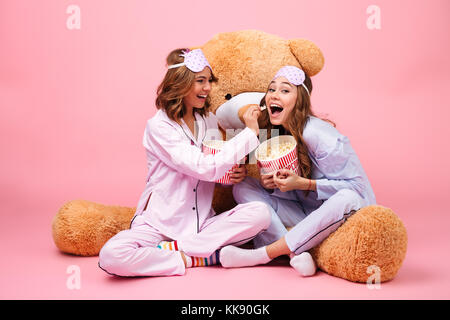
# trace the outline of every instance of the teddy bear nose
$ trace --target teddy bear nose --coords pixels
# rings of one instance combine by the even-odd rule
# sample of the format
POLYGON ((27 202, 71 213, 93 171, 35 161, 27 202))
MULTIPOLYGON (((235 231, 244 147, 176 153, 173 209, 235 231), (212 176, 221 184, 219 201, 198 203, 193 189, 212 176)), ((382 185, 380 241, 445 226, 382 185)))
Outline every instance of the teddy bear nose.
POLYGON ((225 99, 228 100, 230 100, 232 97, 232 95, 228 93, 228 94, 225 95, 225 99))

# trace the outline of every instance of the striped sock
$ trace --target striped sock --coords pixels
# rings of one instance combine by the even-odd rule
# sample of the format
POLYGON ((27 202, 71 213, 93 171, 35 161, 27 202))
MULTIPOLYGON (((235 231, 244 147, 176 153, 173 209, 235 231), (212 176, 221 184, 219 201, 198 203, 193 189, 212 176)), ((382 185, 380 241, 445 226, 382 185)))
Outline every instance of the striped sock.
POLYGON ((219 264, 219 250, 216 250, 211 256, 206 258, 200 257, 193 257, 186 255, 185 255, 188 269, 190 267, 195 267, 208 266, 215 265, 219 264))
MULTIPOLYGON (((200 257, 192 257, 185 254, 187 265, 187 267, 193 267, 206 266, 215 265, 219 264, 219 250, 216 250, 211 256, 206 258, 200 257)), ((158 244, 157 248, 166 250, 179 251, 179 249, 177 241, 173 241, 162 241, 158 244)))
POLYGON ((179 251, 178 246, 178 244, 176 240, 174 241, 162 241, 158 244, 157 248, 162 249, 175 251, 179 251))

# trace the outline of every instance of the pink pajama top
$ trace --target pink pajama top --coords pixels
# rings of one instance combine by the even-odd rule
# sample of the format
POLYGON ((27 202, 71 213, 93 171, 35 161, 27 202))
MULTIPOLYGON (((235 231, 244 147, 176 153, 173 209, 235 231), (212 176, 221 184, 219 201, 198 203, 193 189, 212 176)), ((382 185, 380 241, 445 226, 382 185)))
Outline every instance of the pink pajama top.
POLYGON ((220 152, 214 155, 206 155, 202 153, 202 142, 209 140, 222 140, 222 136, 218 128, 216 117, 212 112, 205 118, 195 112, 196 138, 184 122, 180 124, 170 119, 163 110, 158 110, 154 116, 148 120, 144 134, 143 143, 146 150, 148 170, 148 175, 146 185, 137 205, 135 216, 142 215, 146 222, 163 234, 172 239, 179 239, 199 232, 204 222, 215 214, 211 206, 215 185, 214 181, 220 178, 236 163, 256 148, 260 143, 252 129, 246 128, 226 143, 220 152))

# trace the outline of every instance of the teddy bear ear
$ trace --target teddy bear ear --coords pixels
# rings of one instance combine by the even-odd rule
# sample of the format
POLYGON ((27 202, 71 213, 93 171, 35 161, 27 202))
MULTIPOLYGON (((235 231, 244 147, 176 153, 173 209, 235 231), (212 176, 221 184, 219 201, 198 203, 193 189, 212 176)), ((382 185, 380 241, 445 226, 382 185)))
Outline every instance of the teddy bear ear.
POLYGON ((290 49, 299 62, 303 69, 309 76, 313 76, 320 72, 324 65, 324 57, 321 51, 314 43, 309 40, 305 39, 290 39, 289 42, 290 49))

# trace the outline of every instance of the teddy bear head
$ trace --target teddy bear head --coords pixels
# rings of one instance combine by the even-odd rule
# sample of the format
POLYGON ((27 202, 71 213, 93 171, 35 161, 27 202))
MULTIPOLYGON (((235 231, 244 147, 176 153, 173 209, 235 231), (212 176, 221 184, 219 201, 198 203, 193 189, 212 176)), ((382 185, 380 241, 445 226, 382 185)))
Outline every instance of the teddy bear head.
POLYGON ((320 49, 311 41, 304 39, 296 39, 286 40, 274 35, 255 30, 245 30, 232 32, 219 33, 201 47, 204 53, 213 69, 214 75, 218 78, 218 82, 213 86, 210 93, 211 109, 214 113, 225 103, 234 97, 245 92, 265 92, 270 81, 278 70, 285 65, 292 65, 301 68, 310 76, 314 76, 323 68, 324 58, 320 49))
MULTIPOLYGON (((302 69, 310 76, 314 76, 323 68, 324 58, 321 51, 313 42, 303 39, 297 39, 285 40, 278 36, 255 30, 244 30, 217 34, 210 40, 200 47, 204 53, 213 70, 214 76, 219 79, 212 87, 210 94, 211 111, 215 113, 222 129, 223 138, 227 140, 233 136, 226 135, 224 130, 243 128, 242 116, 249 104, 259 104, 261 99, 264 95, 270 82, 278 70, 285 65, 293 65, 302 69)), ((213 205, 216 212, 221 212, 231 209, 235 204, 230 188, 218 186, 215 190, 213 205)), ((259 177, 259 171, 255 164, 247 164, 248 176, 259 177)))

